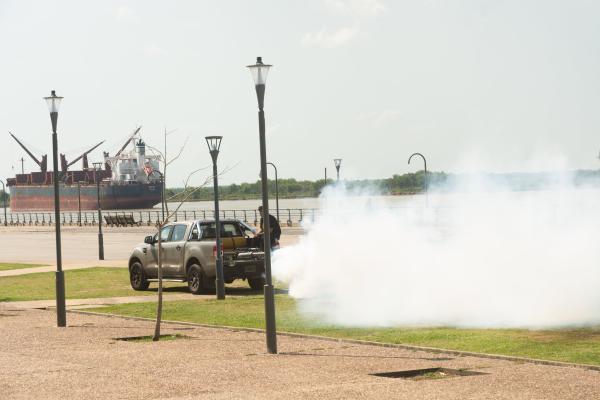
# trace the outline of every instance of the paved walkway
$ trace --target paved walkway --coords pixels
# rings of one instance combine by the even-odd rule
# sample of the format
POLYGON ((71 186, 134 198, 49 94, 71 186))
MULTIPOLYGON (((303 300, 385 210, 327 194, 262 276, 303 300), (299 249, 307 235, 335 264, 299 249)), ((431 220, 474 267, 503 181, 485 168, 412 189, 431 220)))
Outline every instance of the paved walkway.
MULTIPOLYGON (((132 296, 101 298, 77 299, 66 299, 67 310, 72 309, 95 308, 108 305, 131 303, 136 303, 157 302, 157 295, 148 295, 146 296, 132 296)), ((0 302, 0 306, 9 307, 16 310, 41 309, 52 308, 56 306, 56 299, 49 300, 18 301, 12 302, 0 302)), ((163 301, 211 299, 215 299, 215 295, 193 295, 190 293, 163 293, 163 301)), ((230 295, 230 297, 237 297, 230 295)))
POLYGON ((284 336, 278 338, 279 355, 266 355, 264 334, 230 329, 218 329, 176 324, 164 324, 162 334, 183 334, 190 339, 154 342, 125 342, 116 338, 152 335, 153 322, 67 313, 68 328, 55 328, 55 312, 38 310, 14 311, 10 308, 0 307, 0 336, 3 342, 0 352, 0 384, 3 399, 243 399, 551 399, 600 399, 600 373, 585 369, 538 365, 472 357, 456 357, 420 351, 284 336), (378 373, 440 367, 476 371, 484 375, 417 380, 381 377, 372 375, 378 373))

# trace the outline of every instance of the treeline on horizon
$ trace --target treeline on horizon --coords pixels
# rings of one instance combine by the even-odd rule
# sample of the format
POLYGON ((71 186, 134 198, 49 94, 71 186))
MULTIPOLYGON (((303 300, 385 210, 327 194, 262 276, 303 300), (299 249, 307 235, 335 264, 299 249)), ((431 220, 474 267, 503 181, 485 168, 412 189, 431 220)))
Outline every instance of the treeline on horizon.
MULTIPOLYGON (((566 172, 512 173, 493 173, 463 174, 439 172, 428 172, 430 191, 450 191, 461 190, 461 185, 470 180, 474 182, 483 181, 496 187, 511 190, 538 190, 548 188, 557 187, 565 183, 577 187, 600 187, 600 170, 577 170, 566 172)), ((422 170, 417 172, 398 175, 383 179, 342 180, 349 191, 359 191, 363 190, 370 193, 376 192, 385 195, 394 195, 413 194, 422 192, 425 187, 425 174, 422 170)), ((335 183, 333 179, 311 181, 288 178, 278 180, 279 198, 288 198, 318 197, 325 186, 335 183)), ((235 200, 258 199, 261 193, 260 180, 255 182, 219 186, 219 197, 223 200, 235 200)), ((197 188, 188 188, 194 192, 187 201, 194 201, 213 200, 214 196, 212 186, 197 188)), ((180 201, 183 197, 183 188, 167 188, 165 197, 170 201, 180 201)), ((269 192, 271 196, 275 197, 275 180, 269 180, 269 192)), ((0 202, 5 199, 9 203, 9 194, 0 190, 0 202)))
MULTIPOLYGON (((524 173, 496 173, 462 174, 428 171, 428 185, 431 191, 452 191, 460 188, 467 181, 476 182, 484 180, 498 188, 504 188, 510 190, 537 190, 559 186, 566 182, 571 185, 578 186, 600 187, 600 170, 577 170, 564 173, 554 172, 524 173)), ((399 195, 421 193, 425 187, 425 174, 422 170, 417 172, 398 175, 383 179, 343 180, 347 189, 351 191, 365 190, 371 193, 375 192, 385 195, 399 195)), ((335 183, 334 179, 311 181, 289 178, 278 180, 279 198, 289 198, 318 197, 325 186, 335 183)), ((260 179, 255 182, 219 186, 219 198, 223 200, 237 200, 256 199, 260 198, 261 190, 260 179)), ((213 187, 207 187, 187 189, 195 191, 187 201, 214 200, 213 187)), ((167 188, 165 197, 170 201, 180 201, 183 197, 183 188, 167 188)), ((270 196, 275 196, 275 180, 268 180, 270 196)))

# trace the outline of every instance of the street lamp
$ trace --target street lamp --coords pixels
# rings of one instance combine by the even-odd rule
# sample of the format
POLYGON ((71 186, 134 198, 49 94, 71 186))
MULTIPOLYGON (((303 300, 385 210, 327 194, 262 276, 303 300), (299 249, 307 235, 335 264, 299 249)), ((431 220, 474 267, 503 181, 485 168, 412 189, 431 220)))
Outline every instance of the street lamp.
POLYGON ((267 164, 271 165, 274 169, 275 173, 275 181, 276 201, 276 209, 277 221, 279 221, 279 205, 278 186, 278 174, 276 166, 272 163, 271 162, 267 162, 267 164))
POLYGON ((99 229, 98 236, 99 260, 104 260, 104 248, 103 244, 102 221, 102 215, 100 197, 100 186, 101 176, 99 180, 98 174, 101 170, 102 166, 102 162, 95 162, 93 164, 95 172, 94 177, 97 187, 97 199, 98 221, 99 221, 98 226, 99 229))
POLYGON ((408 164, 410 164, 411 158, 416 155, 421 157, 423 159, 424 163, 424 171, 425 175, 424 184, 426 199, 427 202, 428 192, 428 180, 427 163, 425 157, 420 153, 414 153, 409 157, 408 162, 408 164))
POLYGON ((156 173, 159 174, 160 178, 161 186, 161 220, 164 221, 165 202, 164 201, 164 177, 163 173, 157 170, 152 169, 152 170, 148 176, 149 178, 152 174, 156 173))
POLYGON ((78 226, 80 226, 82 225, 81 216, 81 189, 80 191, 81 185, 81 181, 77 181, 78 197, 78 226))
POLYGON ((339 181, 339 172, 341 165, 342 159, 336 158, 338 159, 334 159, 334 163, 337 173, 337 181, 339 181))
POLYGON ((3 199, 4 217, 4 226, 7 226, 7 216, 6 195, 6 191, 4 182, 1 180, 0 179, 0 183, 2 183, 3 189, 3 199))
POLYGON ((277 348, 274 295, 271 273, 271 238, 269 218, 268 188, 267 181, 265 128, 264 105, 265 84, 268 73, 272 65, 264 64, 261 57, 257 57, 256 63, 248 66, 253 78, 257 95, 258 105, 260 153, 261 171, 262 207, 263 213, 262 217, 263 221, 264 257, 265 280, 264 291, 266 327, 266 335, 267 349, 270 354, 277 354, 277 348))
POLYGON ((58 111, 63 97, 56 96, 56 92, 52 89, 50 97, 44 97, 50 113, 52 127, 53 165, 54 204, 55 214, 55 235, 56 247, 57 269, 55 274, 56 284, 56 293, 57 327, 66 327, 66 313, 65 290, 64 273, 62 269, 61 237, 60 224, 60 209, 59 184, 57 132, 57 127, 58 111))
POLYGON ((219 212, 218 178, 217 167, 217 160, 222 139, 222 136, 209 136, 205 137, 210 154, 212 159, 213 165, 214 202, 215 231, 216 241, 216 277, 215 282, 217 299, 221 300, 225 299, 224 277, 221 244, 220 229, 221 231, 219 212))

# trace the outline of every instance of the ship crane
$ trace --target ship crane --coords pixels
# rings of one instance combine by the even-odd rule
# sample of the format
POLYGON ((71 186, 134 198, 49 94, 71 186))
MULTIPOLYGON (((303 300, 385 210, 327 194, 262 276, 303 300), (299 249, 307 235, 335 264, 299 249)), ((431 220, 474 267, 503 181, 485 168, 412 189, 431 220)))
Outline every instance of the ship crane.
POLYGON ((14 135, 9 131, 9 133, 12 137, 23 149, 32 159, 40 168, 42 173, 45 173, 47 170, 47 155, 42 155, 42 157, 41 161, 37 159, 21 141, 14 135))
POLYGON ((74 160, 65 165, 66 166, 65 170, 72 165, 77 162, 81 159, 83 159, 83 170, 88 170, 89 166, 87 156, 90 152, 94 150, 99 146, 105 142, 106 141, 102 141, 97 144, 82 154, 74 160))
POLYGON ((118 157, 125 149, 133 139, 138 133, 141 130, 142 126, 139 126, 128 139, 125 143, 116 154, 115 157, 118 157))

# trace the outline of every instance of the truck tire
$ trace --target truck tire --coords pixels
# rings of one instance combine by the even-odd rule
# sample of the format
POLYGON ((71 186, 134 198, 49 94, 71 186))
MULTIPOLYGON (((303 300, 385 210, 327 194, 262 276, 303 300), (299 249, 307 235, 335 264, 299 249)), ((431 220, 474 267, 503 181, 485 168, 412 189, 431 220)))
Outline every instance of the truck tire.
POLYGON ((266 282, 265 283, 265 278, 261 276, 262 277, 252 278, 248 278, 248 283, 251 289, 256 290, 262 290, 266 282))
POLYGON ((134 290, 139 291, 147 290, 149 286, 149 283, 146 277, 142 266, 140 262, 136 261, 131 266, 129 270, 130 274, 130 282, 131 286, 134 290))
POLYGON ((200 266, 196 264, 194 264, 189 267, 187 275, 187 283, 189 289, 192 294, 199 294, 203 293, 204 289, 204 277, 203 272, 200 266))

